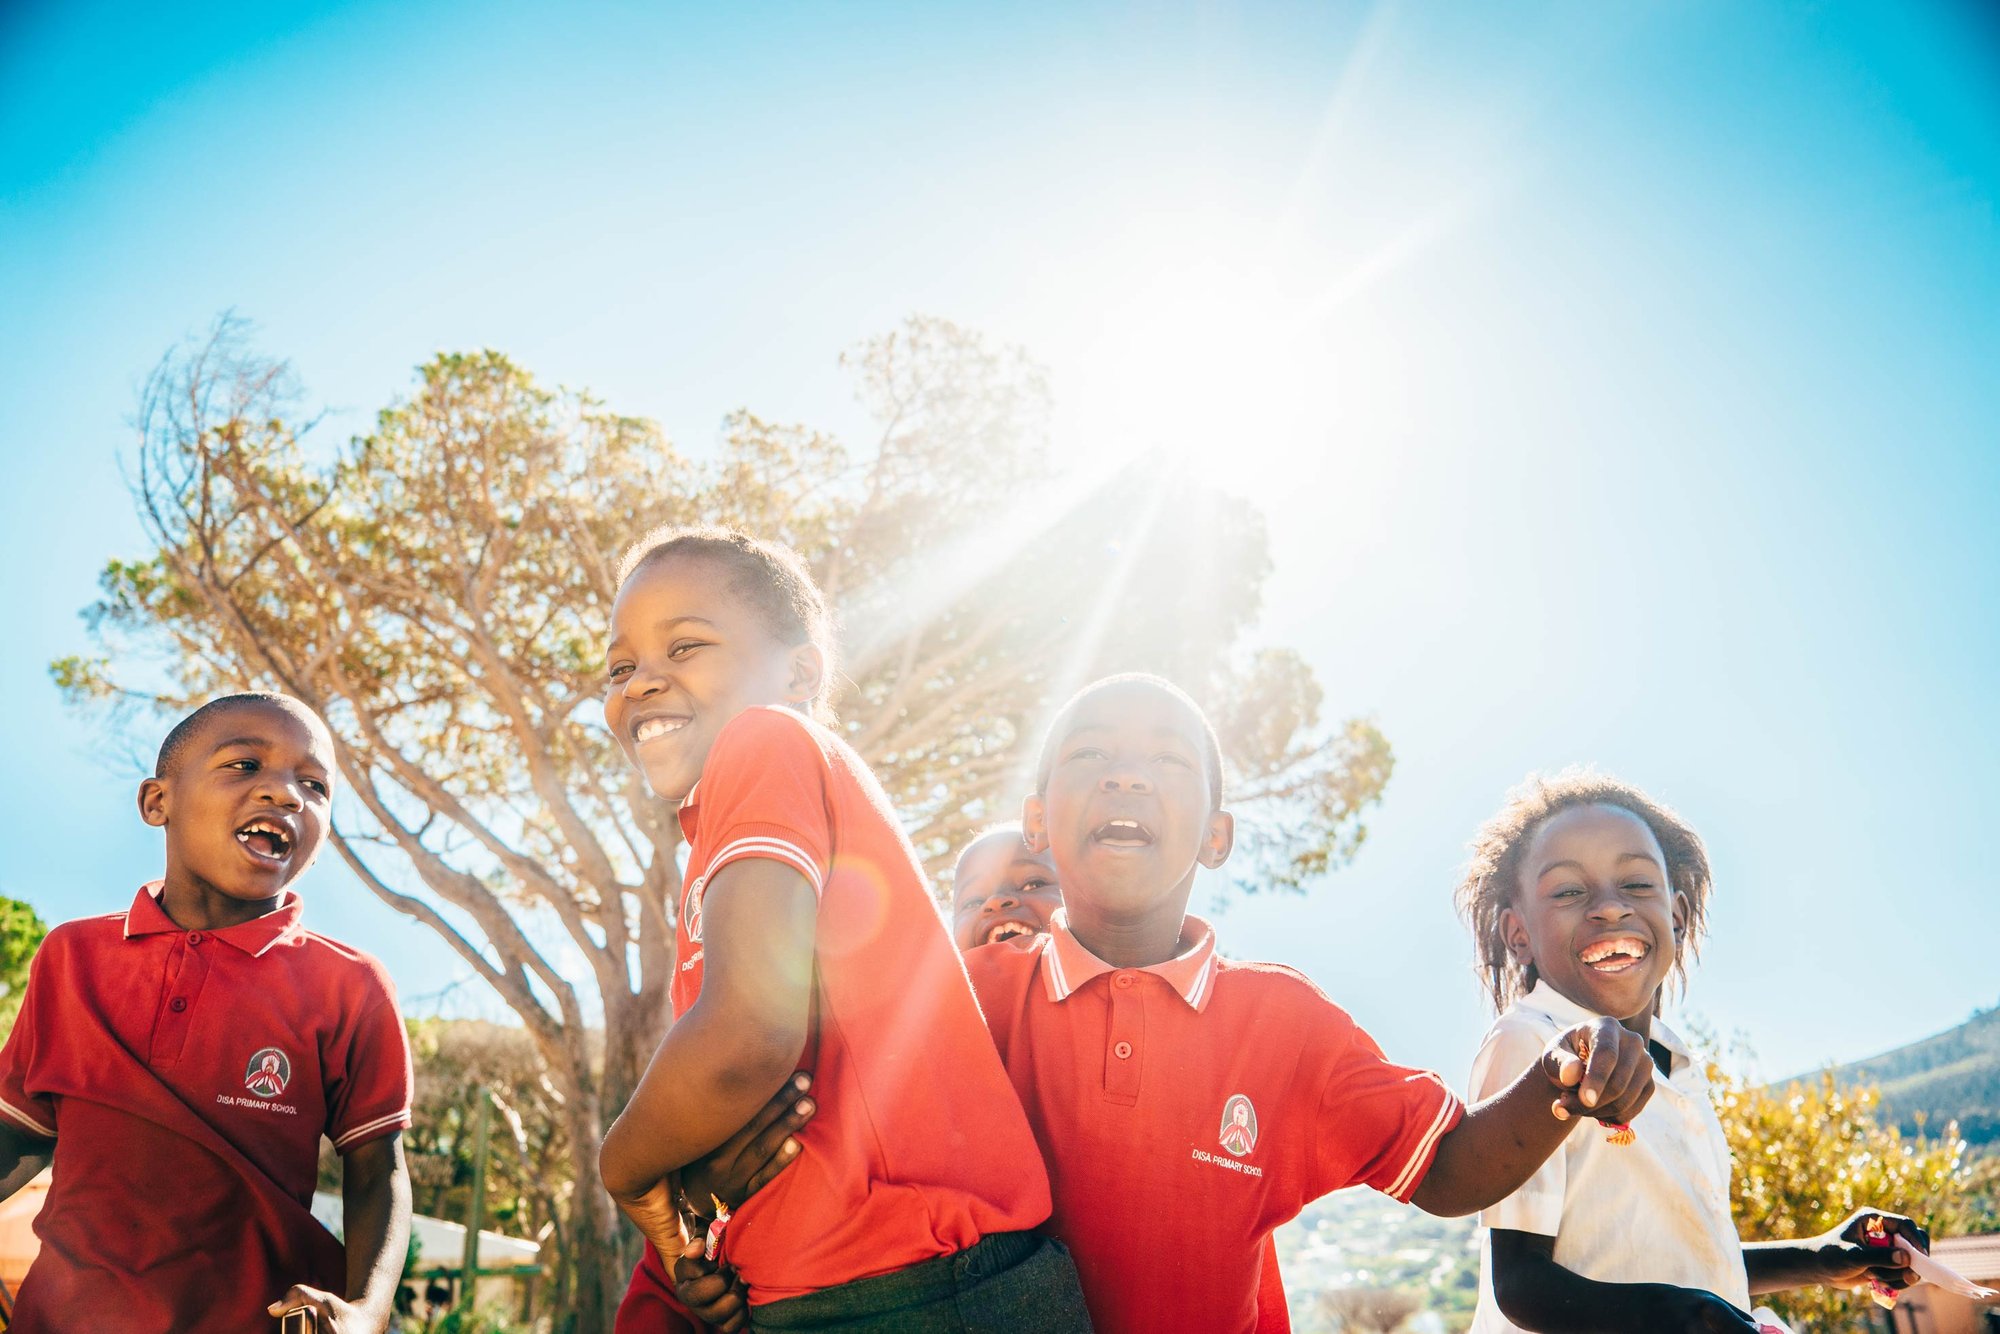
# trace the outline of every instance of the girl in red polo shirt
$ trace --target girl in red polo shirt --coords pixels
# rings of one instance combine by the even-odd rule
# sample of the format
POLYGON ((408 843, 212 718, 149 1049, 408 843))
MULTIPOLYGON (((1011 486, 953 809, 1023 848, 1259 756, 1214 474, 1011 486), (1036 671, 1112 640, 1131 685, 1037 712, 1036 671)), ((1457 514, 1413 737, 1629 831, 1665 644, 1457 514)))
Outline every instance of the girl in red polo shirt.
POLYGON ((600 1163, 607 1189, 653 1244, 618 1319, 620 1333, 665 1327, 669 1284, 661 1260, 711 1224, 703 1159, 736 1132, 801 1068, 811 1075, 819 1107, 788 1170, 739 1209, 718 1235, 720 1255, 748 1285, 753 1328, 932 1331, 1089 1329, 1073 1266, 1061 1245, 1030 1232, 1050 1215, 1048 1183, 1024 1115, 989 1040, 966 978, 888 801, 863 760, 812 717, 832 676, 829 618, 820 593, 795 553, 727 529, 656 532, 634 546, 623 564, 607 659, 606 722, 656 794, 675 804, 690 847, 678 920, 678 968, 670 994, 677 1019, 604 1142, 600 1163))

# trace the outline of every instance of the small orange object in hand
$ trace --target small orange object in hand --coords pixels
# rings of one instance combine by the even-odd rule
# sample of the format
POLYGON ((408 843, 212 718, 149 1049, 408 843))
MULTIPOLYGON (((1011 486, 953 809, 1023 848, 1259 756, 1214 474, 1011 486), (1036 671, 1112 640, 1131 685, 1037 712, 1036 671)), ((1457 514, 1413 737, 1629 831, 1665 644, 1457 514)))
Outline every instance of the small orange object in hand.
POLYGON ((704 1260, 714 1261, 718 1254, 724 1229, 731 1216, 729 1210, 718 1197, 711 1195, 711 1200, 717 1213, 707 1227, 703 1251, 704 1260))
MULTIPOLYGON (((1606 1142, 1621 1147, 1630 1145, 1637 1140, 1636 1132, 1630 1124, 1605 1121, 1601 1123, 1606 1132, 1606 1142)), ((1578 1054, 1579 1058, 1587 1064, 1590 1054, 1590 1043, 1585 1039, 1578 1054)))
MULTIPOLYGON (((1863 1244, 1873 1247, 1889 1247, 1895 1245, 1895 1240, 1888 1232, 1885 1220, 1875 1215, 1864 1222, 1863 1244)), ((1899 1295, 1897 1290, 1878 1279, 1870 1279, 1868 1289, 1874 1302, 1883 1309, 1894 1309, 1899 1295)))

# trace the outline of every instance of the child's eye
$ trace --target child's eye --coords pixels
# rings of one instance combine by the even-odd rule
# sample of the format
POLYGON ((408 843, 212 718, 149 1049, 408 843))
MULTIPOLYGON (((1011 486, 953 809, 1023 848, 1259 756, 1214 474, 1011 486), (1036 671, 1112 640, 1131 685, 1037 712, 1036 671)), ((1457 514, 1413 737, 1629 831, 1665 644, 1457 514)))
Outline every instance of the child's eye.
POLYGON ((680 660, 695 649, 705 646, 702 641, 685 640, 676 643, 670 649, 668 655, 671 660, 680 660))
POLYGON ((260 766, 256 760, 247 758, 226 762, 224 768, 239 769, 244 772, 256 772, 260 766))
POLYGON ((1105 758, 1106 754, 1101 748, 1087 746, 1076 749, 1070 753, 1069 759, 1100 759, 1105 758))
POLYGON ((611 666, 607 672, 608 679, 615 682, 630 674, 633 669, 633 665, 628 663, 619 663, 611 666))
POLYGON ((328 784, 323 780, 311 778, 301 779, 303 785, 323 796, 327 795, 329 788, 328 784))
POLYGON ((1655 886, 1649 882, 1631 882, 1622 887, 1628 891, 1649 892, 1653 890, 1655 886))
POLYGON ((1156 757, 1156 762, 1169 763, 1184 768, 1192 768, 1191 762, 1185 757, 1177 753, 1167 752, 1156 757))
POLYGON ((1046 879, 1038 878, 1030 878, 1023 883, 1022 892, 1039 892, 1050 888, 1052 882, 1046 879))

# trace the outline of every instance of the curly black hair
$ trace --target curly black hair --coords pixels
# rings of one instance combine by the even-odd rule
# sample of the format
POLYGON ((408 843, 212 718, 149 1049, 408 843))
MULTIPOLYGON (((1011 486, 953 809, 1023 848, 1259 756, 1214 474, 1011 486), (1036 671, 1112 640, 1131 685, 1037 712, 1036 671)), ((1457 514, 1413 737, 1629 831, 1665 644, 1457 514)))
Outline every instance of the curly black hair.
POLYGON ((1497 1011, 1532 989, 1538 977, 1533 965, 1516 962, 1508 948, 1500 918, 1520 890, 1520 857, 1536 831, 1553 815, 1575 807, 1601 805, 1623 809, 1646 823, 1665 854, 1668 884, 1686 901, 1686 925, 1676 936, 1673 977, 1684 987, 1689 956, 1698 956, 1713 882, 1707 852, 1698 834, 1678 814, 1632 785, 1586 767, 1571 767, 1552 775, 1532 774, 1509 793, 1501 809, 1484 823, 1470 845, 1470 858, 1454 893, 1455 905, 1475 938, 1475 967, 1497 1011))

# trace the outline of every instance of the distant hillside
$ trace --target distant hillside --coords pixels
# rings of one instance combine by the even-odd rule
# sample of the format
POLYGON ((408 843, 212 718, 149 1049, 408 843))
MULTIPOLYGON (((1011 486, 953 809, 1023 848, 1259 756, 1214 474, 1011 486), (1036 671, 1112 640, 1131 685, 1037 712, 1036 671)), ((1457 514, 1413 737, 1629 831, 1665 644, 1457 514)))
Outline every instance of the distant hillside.
POLYGON ((1915 1131, 1917 1113, 1923 1113, 1929 1130, 1937 1131, 1954 1119, 1969 1143, 2000 1147, 2000 1006, 1976 1012, 1967 1022, 1945 1032, 1871 1058, 1837 1068, 1836 1075, 1844 1082, 1871 1082, 1880 1086, 1885 1112, 1907 1132, 1915 1131))

